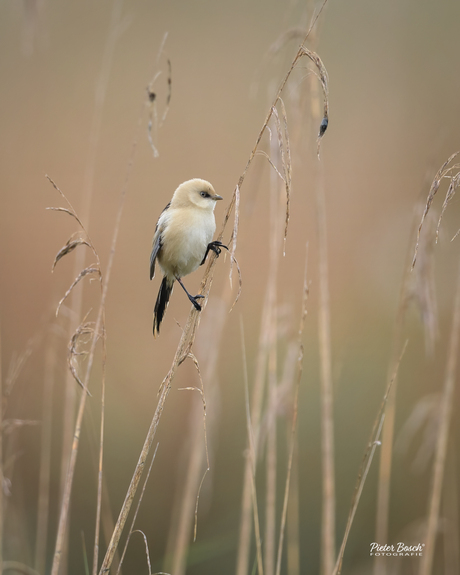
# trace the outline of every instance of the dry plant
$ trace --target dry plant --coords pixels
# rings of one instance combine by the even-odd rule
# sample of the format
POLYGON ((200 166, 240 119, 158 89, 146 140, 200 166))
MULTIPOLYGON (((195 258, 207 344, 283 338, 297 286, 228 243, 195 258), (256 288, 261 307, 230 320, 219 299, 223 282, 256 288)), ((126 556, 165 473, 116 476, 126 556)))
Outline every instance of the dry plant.
POLYGON ((431 575, 439 517, 448 444, 448 438, 452 411, 456 377, 457 359, 459 351, 460 333, 460 265, 459 270, 449 346, 447 359, 443 393, 441 400, 438 429, 432 480, 424 554, 421 560, 419 575, 431 575))
MULTIPOLYGON (((302 338, 307 315, 307 303, 309 292, 309 286, 307 274, 307 261, 306 259, 305 268, 302 304, 299 329, 298 332, 298 345, 296 350, 297 360, 297 372, 293 405, 293 411, 289 442, 289 451, 287 471, 281 520, 277 556, 276 571, 276 575, 280 575, 281 571, 281 562, 289 500, 294 458, 296 450, 296 431, 298 412, 298 401, 300 385, 303 368, 304 347, 302 342, 302 338)), ((291 561, 295 561, 295 550, 291 561)), ((295 536, 297 530, 293 529, 293 535, 295 536)), ((296 545, 298 551, 298 545, 296 545)))
MULTIPOLYGON (((459 164, 451 164, 457 156, 458 151, 446 160, 436 174, 431 185, 423 210, 420 223, 415 233, 410 236, 415 238, 415 248, 410 244, 405 265, 398 310, 396 317, 393 340, 393 349, 389 367, 390 373, 395 369, 402 344, 405 315, 410 302, 414 300, 420 311, 425 332, 426 349, 429 354, 433 353, 435 339, 437 335, 437 310, 434 285, 433 247, 437 240, 442 217, 460 182, 459 164), (433 200, 439 189, 443 179, 448 179, 449 185, 437 225, 429 213, 433 200), (412 252, 412 265, 409 264, 412 252)), ((388 541, 390 486, 396 401, 397 379, 396 379, 388 399, 386 419, 383 432, 377 504, 376 541, 388 541)), ((386 571, 386 558, 376 558, 374 565, 374 575, 384 575, 386 571)), ((428 560, 429 552, 433 553, 434 538, 432 540, 424 554, 423 569, 427 569, 427 561, 432 561, 432 555, 428 560)), ((434 519, 432 517, 429 532, 433 538, 434 519)), ((432 503, 432 515, 437 507, 432 503)))
POLYGON ((2 342, 0 336, 0 570, 15 569, 22 571, 29 569, 33 572, 33 569, 18 561, 3 561, 3 554, 6 531, 5 527, 8 514, 9 500, 12 493, 13 477, 16 462, 20 453, 18 446, 17 431, 26 426, 39 426, 39 421, 14 418, 10 416, 10 402, 16 386, 25 367, 30 359, 39 348, 47 334, 46 325, 48 321, 48 313, 46 313, 37 332, 29 339, 23 352, 19 354, 14 354, 10 361, 5 379, 2 378, 1 363, 2 342))
MULTIPOLYGON (((91 211, 97 155, 102 125, 102 114, 106 98, 113 57, 117 40, 122 30, 121 15, 123 0, 114 0, 111 13, 98 82, 96 88, 94 109, 92 116, 83 186, 82 203, 80 211, 81 221, 88 225, 91 211)), ((65 392, 62 447, 60 496, 65 508, 66 492, 69 488, 69 468, 72 464, 72 456, 75 444, 73 435, 76 424, 76 417, 80 417, 80 411, 76 416, 76 408, 77 396, 74 383, 75 371, 68 373, 65 383, 65 392)), ((73 285, 66 296, 70 294, 70 308, 72 312, 69 317, 68 332, 68 339, 71 340, 78 331, 92 328, 84 328, 81 323, 83 294, 82 289, 72 290, 73 285)), ((81 279, 80 274, 100 273, 102 271, 91 271, 85 265, 85 250, 77 250, 74 265, 73 278, 81 279)), ((67 552, 67 510, 61 517, 63 532, 57 537, 60 541, 59 552, 55 557, 54 565, 59 565, 63 554, 67 552)), ((72 240, 69 240, 70 251, 80 244, 72 244, 72 240)), ((100 459, 102 459, 102 442, 101 447, 100 459)), ((96 539, 100 530, 96 529, 96 539)), ((95 541, 96 549, 99 541, 95 541)), ((103 427, 103 415, 101 423, 103 427)), ((61 257, 66 254, 62 252, 61 257)), ((83 240, 80 238, 74 241, 83 240)))
MULTIPOLYGON (((419 310, 425 332, 425 347, 429 354, 434 353, 434 346, 437 333, 437 308, 434 285, 434 275, 433 248, 435 237, 435 223, 433 218, 427 218, 423 234, 419 229, 417 241, 418 249, 418 266, 412 271, 410 265, 417 226, 416 223, 420 217, 421 206, 417 206, 414 215, 414 222, 406 255, 397 312, 395 318, 392 342, 392 348, 388 370, 388 378, 395 371, 404 342, 404 335, 405 319, 409 305, 413 302, 419 310)), ((382 446, 380 452, 380 461, 377 500, 376 529, 376 541, 388 541, 388 533, 391 471, 392 465, 398 379, 396 376, 387 401, 385 421, 382 433, 382 446)), ((386 571, 386 557, 374 561, 374 575, 384 575, 386 571)))
MULTIPOLYGON (((134 141, 125 179, 120 195, 120 202, 114 227, 110 252, 104 278, 97 252, 83 223, 88 220, 94 183, 95 161, 101 126, 102 109, 104 104, 111 64, 116 41, 122 30, 121 19, 122 0, 116 0, 113 6, 111 19, 96 96, 96 101, 90 138, 89 152, 85 177, 84 212, 85 217, 80 218, 63 193, 52 180, 48 178, 67 203, 69 207, 49 208, 69 214, 78 223, 80 231, 73 235, 58 253, 53 264, 53 270, 59 260, 75 250, 77 254, 75 279, 59 303, 56 314, 66 299, 71 296, 73 300, 71 306, 75 322, 81 313, 82 291, 73 289, 87 276, 95 276, 99 280, 101 288, 101 297, 95 323, 88 321, 86 316, 80 324, 70 323, 71 332, 68 359, 69 370, 73 380, 78 382, 85 392, 81 394, 75 422, 73 417, 75 392, 67 386, 67 397, 65 405, 62 471, 64 479, 58 529, 52 569, 52 574, 57 575, 65 553, 70 501, 87 394, 90 395, 88 385, 94 360, 96 345, 99 339, 103 341, 102 361, 100 430, 98 468, 97 473, 97 493, 94 549, 92 565, 92 574, 96 575, 98 568, 99 544, 102 500, 107 498, 106 488, 103 477, 103 457, 105 402, 105 303, 127 189, 137 147, 137 134, 134 141), (83 250, 76 250, 80 246, 89 247, 97 262, 83 268, 83 250), (79 376, 78 359, 82 356, 88 356, 84 377, 79 376), (73 427, 70 453, 66 456, 66 429, 73 427)), ((151 114, 153 107, 152 88, 158 75, 150 82, 147 102, 151 114)), ((104 524, 105 532, 110 521, 109 516, 105 513, 104 524)), ((141 128, 143 112, 140 113, 136 132, 141 128)), ((165 36, 156 63, 156 67, 164 47, 165 36)), ((37 557, 42 555, 37 546, 37 557)), ((167 83, 171 86, 170 75, 167 83)))
MULTIPOLYGON (((134 472, 103 562, 100 571, 101 575, 109 571, 117 548, 149 454, 173 380, 178 368, 184 361, 192 356, 192 349, 200 319, 200 313, 194 307, 190 312, 171 366, 160 387, 158 403, 134 472)), ((257 138, 245 168, 240 177, 227 210, 217 239, 221 241, 232 212, 235 208, 231 255, 233 263, 237 241, 238 221, 239 214, 238 210, 239 196, 247 172, 257 152, 262 138, 274 113, 276 107, 281 98, 281 94, 292 72, 299 61, 304 56, 308 56, 318 67, 321 61, 318 56, 309 50, 303 45, 327 1, 325 0, 313 21, 309 30, 278 90, 275 98, 257 138)), ((215 254, 211 254, 200 288, 200 294, 204 296, 203 309, 206 305, 213 279, 216 258, 215 254)), ((326 121, 321 124, 318 140, 323 136, 327 122, 328 103, 324 106, 326 121)), ((319 74, 322 81, 327 78, 321 68, 319 74)), ((327 85, 323 88, 327 97, 327 85)))
MULTIPOLYGON (((429 505, 425 548, 420 567, 420 575, 428 575, 432 572, 432 568, 441 502, 441 498, 448 445, 448 439, 455 385, 456 373, 460 336, 460 273, 457 282, 449 348, 447 358, 443 392, 441 398, 439 421, 439 426, 437 432, 437 442, 435 452, 431 490, 429 505)), ((434 198, 439 189, 443 179, 447 179, 449 184, 445 199, 443 203, 436 232, 437 237, 442 217, 447 207, 460 183, 460 163, 451 164, 453 160, 458 156, 459 152, 455 152, 447 159, 438 171, 432 183, 418 231, 416 245, 412 264, 413 268, 416 263, 420 234, 434 198)))
MULTIPOLYGON (((80 227, 79 236, 74 234, 57 254, 53 264, 53 269, 59 260, 81 246, 88 246, 96 259, 96 263, 84 268, 78 275, 59 303, 56 314, 58 313, 63 301, 70 295, 77 284, 86 276, 94 274, 100 282, 101 290, 101 302, 95 323, 84 320, 77 328, 71 339, 69 344, 68 365, 74 379, 84 389, 81 395, 75 427, 71 453, 62 500, 52 571, 53 575, 58 575, 66 539, 70 501, 81 430, 87 395, 89 394, 88 386, 94 358, 97 341, 102 338, 104 342, 104 357, 103 361, 105 365, 105 341, 104 306, 107 290, 107 280, 103 283, 99 257, 85 228, 72 206, 58 186, 48 177, 50 182, 66 202, 68 207, 49 208, 54 210, 66 213, 72 217, 80 227), (82 355, 89 355, 83 381, 78 374, 76 360, 82 355), (89 352, 83 350, 82 346, 89 345, 89 352)), ((96 523, 97 527, 95 546, 95 554, 97 554, 100 513, 100 495, 98 491, 98 498, 96 523)))
MULTIPOLYGON (((319 270, 319 299, 318 333, 320 360, 321 388, 321 438, 322 460, 322 513, 321 536, 321 572, 326 575, 332 572, 335 560, 335 486, 333 402, 331 325, 328 262, 327 233, 326 202, 323 162, 316 165, 315 180, 319 270)), ((314 122, 319 123, 319 96, 316 82, 310 82, 311 102, 311 115, 314 122)), ((318 69, 324 96, 327 95, 328 78, 323 66, 319 64, 318 69)), ((317 152, 319 157, 319 140, 329 124, 326 105, 318 136, 317 152)))
MULTIPOLYGON (((276 451, 275 447, 276 433, 276 420, 275 416, 278 387, 276 383, 278 330, 276 286, 279 254, 278 240, 280 225, 279 217, 281 213, 277 203, 283 199, 273 192, 276 188, 273 178, 279 177, 284 182, 286 202, 284 229, 284 253, 290 213, 290 198, 292 174, 291 148, 289 139, 286 109, 280 91, 274 100, 280 104, 280 115, 275 105, 271 108, 276 130, 278 146, 272 136, 270 140, 270 155, 263 151, 257 150, 257 154, 262 154, 269 162, 272 168, 272 190, 270 202, 271 232, 270 261, 262 317, 250 415, 251 427, 250 438, 253 437, 253 448, 249 440, 248 456, 246 460, 244 480, 237 565, 236 571, 237 575, 244 575, 248 574, 251 528, 251 511, 256 522, 257 514, 252 505, 256 502, 255 485, 255 464, 260 446, 260 430, 265 380, 268 373, 267 439, 266 472, 266 524, 264 537, 265 553, 265 561, 262 567, 260 535, 256 532, 257 559, 259 575, 264 570, 269 574, 279 573, 281 566, 281 556, 286 518, 285 514, 288 501, 290 471, 292 467, 292 459, 289 464, 277 556, 275 552, 275 509, 276 451)), ((303 41, 289 72, 282 85, 282 89, 301 56, 307 56, 316 66, 324 97, 323 117, 318 136, 318 153, 320 140, 324 133, 328 122, 328 79, 326 70, 318 55, 303 45, 313 30, 314 20, 307 33, 302 33, 303 41)), ((272 47, 271 52, 275 54, 286 41, 300 36, 300 32, 295 30, 285 35, 272 47)))
POLYGON ((437 238, 441 221, 447 206, 452 199, 456 190, 460 184, 460 163, 452 164, 452 161, 458 156, 460 152, 455 152, 445 161, 436 174, 431 186, 426 202, 425 207, 417 233, 417 236, 412 263, 412 270, 415 266, 420 240, 420 235, 425 221, 435 196, 437 193, 443 180, 446 179, 450 181, 438 222, 436 238, 437 238))
POLYGON ((333 575, 340 575, 342 568, 342 563, 347 542, 362 492, 373 458, 377 446, 381 445, 380 437, 385 418, 385 413, 386 405, 394 384, 396 380, 400 364, 406 348, 406 342, 399 358, 394 372, 389 379, 384 396, 375 421, 363 458, 359 471, 345 530, 341 545, 333 572, 333 575))
POLYGON ((216 414, 211 410, 209 414, 203 408, 209 402, 212 406, 216 399, 216 384, 220 345, 223 335, 227 312, 231 304, 232 292, 229 283, 225 283, 223 297, 211 299, 208 304, 210 308, 202 323, 196 342, 197 355, 201 358, 200 363, 204 375, 200 379, 203 406, 196 402, 193 406, 189 416, 189 422, 190 450, 184 485, 180 484, 175 499, 178 503, 178 510, 173 514, 176 518, 171 527, 166 553, 165 570, 176 575, 181 575, 185 573, 189 543, 190 539, 196 540, 198 517, 198 504, 202 485, 210 465, 207 443, 207 437, 211 436, 217 422, 216 414), (204 394, 203 379, 206 383, 206 400, 204 394), (209 341, 215 342, 212 348, 208 345, 209 341), (203 466, 206 458, 206 467, 203 475, 203 466), (203 430, 205 439, 203 444, 203 430))

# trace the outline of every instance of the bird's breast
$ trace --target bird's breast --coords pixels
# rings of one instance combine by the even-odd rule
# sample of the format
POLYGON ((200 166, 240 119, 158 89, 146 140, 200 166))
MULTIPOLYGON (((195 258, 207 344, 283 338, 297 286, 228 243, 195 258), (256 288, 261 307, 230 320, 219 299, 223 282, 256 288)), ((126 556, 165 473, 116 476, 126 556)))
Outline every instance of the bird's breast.
POLYGON ((213 212, 201 210, 183 209, 176 209, 169 214, 168 223, 162 235, 162 248, 159 257, 159 263, 165 274, 180 277, 186 276, 198 268, 205 254, 208 245, 212 240, 215 230, 215 221, 213 212))

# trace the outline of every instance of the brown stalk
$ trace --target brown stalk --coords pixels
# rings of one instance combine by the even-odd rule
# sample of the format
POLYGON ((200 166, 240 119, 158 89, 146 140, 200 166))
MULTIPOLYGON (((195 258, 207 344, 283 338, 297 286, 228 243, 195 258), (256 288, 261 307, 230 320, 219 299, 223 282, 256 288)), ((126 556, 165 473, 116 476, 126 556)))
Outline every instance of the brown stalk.
MULTIPOLYGON (((271 311, 269 303, 270 301, 268 283, 267 286, 262 313, 261 326, 259 340, 259 346, 256 363, 256 369, 252 394, 251 409, 251 416, 252 428, 254 439, 254 457, 257 459, 263 396, 267 363, 269 326, 271 311)), ((252 459, 248 446, 245 467, 243 486, 243 491, 241 508, 240 533, 238 548, 236 575, 246 575, 248 571, 248 567, 251 537, 252 527, 252 478, 253 472, 252 459)))
POLYGON ((193 535, 193 542, 196 542, 198 519, 198 509, 201 490, 206 476, 210 469, 210 463, 207 437, 206 414, 206 408, 207 410, 203 381, 198 361, 196 357, 191 352, 189 356, 192 360, 199 376, 201 388, 194 387, 178 388, 181 390, 198 391, 201 395, 203 406, 203 418, 204 440, 206 460, 206 468, 199 484, 195 502, 194 524, 193 535))
MULTIPOLYGON (((103 490, 103 455, 104 433, 105 405, 106 346, 105 337, 103 339, 103 366, 102 379, 101 402, 100 445, 99 455, 98 486, 95 536, 92 575, 97 575, 98 568, 101 513, 103 490)), ((114 50, 114 45, 118 31, 118 23, 120 19, 122 6, 123 4, 122 0, 116 0, 116 4, 114 4, 112 15, 112 24, 110 29, 113 33, 113 37, 109 36, 109 40, 106 51, 107 58, 110 60, 114 50)), ((128 171, 124 188, 121 195, 121 199, 110 255, 114 255, 119 226, 123 209, 127 186, 135 155, 137 137, 136 137, 128 167, 128 171)), ((168 58, 169 71, 168 80, 169 89, 165 111, 161 123, 165 120, 169 107, 171 95, 171 64, 168 58)), ((158 66, 159 62, 167 37, 167 32, 163 38, 157 57, 156 66, 158 66)), ((152 95, 151 86, 149 86, 148 93, 148 101, 153 102, 152 95)), ((138 131, 141 126, 141 121, 142 115, 139 115, 138 131)), ((102 314, 105 314, 105 308, 102 308, 102 314)), ((148 479, 148 475, 144 485, 144 490, 148 479)), ((155 453, 152 459, 152 465, 155 458, 155 453)), ((105 318, 103 318, 103 326, 105 326, 105 318)), ((120 560, 118 571, 120 570, 121 564, 120 560)))
MULTIPOLYGON (((180 342, 175 354, 172 365, 160 388, 158 403, 142 449, 122 507, 103 562, 100 571, 101 575, 109 570, 125 524, 138 486, 143 472, 148 455, 160 421, 165 402, 171 388, 171 383, 176 371, 179 366, 188 356, 194 341, 199 321, 199 313, 194 307, 190 313, 183 331, 180 342)), ((205 295, 206 302, 212 282, 211 271, 215 263, 216 256, 212 253, 201 286, 200 294, 205 295)))
MULTIPOLYGON (((195 505, 195 517, 194 540, 196 533, 198 496, 204 477, 202 471, 205 452, 202 445, 203 413, 201 406, 196 404, 190 416, 190 442, 192 446, 187 468, 185 486, 181 486, 180 505, 177 524, 173 526, 169 539, 167 556, 172 558, 171 568, 165 569, 176 575, 181 575, 185 573, 187 553, 192 532, 193 510, 195 505), (200 485, 200 475, 202 476, 200 485)), ((196 342, 198 355, 202 357, 201 362, 203 366, 203 379, 206 384, 206 394, 212 403, 215 387, 214 383, 217 376, 217 367, 220 346, 228 308, 231 302, 232 292, 229 283, 225 283, 223 298, 211 300, 208 315, 204 316, 200 332, 196 342), (213 342, 212 348, 208 345, 209 340, 213 342)), ((214 423, 214 418, 207 416, 207 430, 212 430, 214 423)), ((209 460, 207 456, 206 460, 209 468, 209 460)))
POLYGON ((94 266, 94 264, 86 268, 81 271, 71 285, 63 297, 59 302, 56 311, 56 317, 58 314, 61 306, 66 299, 72 292, 74 288, 82 279, 88 275, 93 274, 97 274, 100 281, 101 281, 101 272, 98 266, 94 266))
POLYGON ((332 575, 340 575, 342 567, 343 558, 348 538, 366 479, 376 449, 381 443, 379 439, 385 418, 385 412, 388 399, 395 381, 396 381, 398 372, 407 344, 407 341, 403 348, 393 374, 389 379, 382 402, 378 411, 365 453, 360 467, 345 530, 342 542, 332 575))
MULTIPOLYGON (((99 552, 99 546, 101 519, 101 514, 103 491, 103 458, 104 436, 105 410, 105 392, 106 388, 105 384, 106 378, 106 360, 107 356, 106 349, 106 340, 105 333, 102 342, 102 367, 101 390, 101 409, 99 451, 97 483, 96 519, 95 526, 95 533, 93 559, 92 575, 97 575, 99 552)), ((105 330, 105 316, 102 320, 103 329, 105 330)), ((103 310, 103 317, 105 313, 103 310)))
POLYGON ((57 355, 56 351, 57 339, 56 327, 54 325, 49 332, 48 340, 45 355, 45 371, 44 378, 41 435, 40 466, 39 477, 38 500, 36 537, 35 558, 34 565, 36 570, 40 573, 45 573, 47 540, 48 534, 48 525, 50 493, 51 465, 52 423, 52 403, 55 374, 57 362, 57 355))
POLYGON ((326 216, 323 169, 319 168, 317 187, 317 213, 318 225, 320 302, 319 313, 319 333, 321 376, 321 396, 322 460, 323 486, 322 535, 322 570, 324 574, 331 573, 334 564, 335 550, 335 486, 334 453, 333 408, 332 362, 331 358, 330 311, 328 273, 326 216))
MULTIPOLYGON (((96 155, 99 144, 102 122, 102 112, 105 102, 115 46, 119 33, 120 19, 123 0, 114 0, 110 20, 109 29, 105 45, 99 78, 96 88, 96 93, 89 137, 86 165, 83 183, 83 194, 81 210, 82 222, 89 222, 94 185, 94 178, 96 166, 96 155)), ((65 394, 63 420, 61 470, 61 483, 60 488, 62 500, 64 499, 68 481, 68 471, 71 460, 74 441, 72 437, 74 428, 77 395, 72 374, 67 372, 65 384, 65 394)), ((72 312, 69 321, 68 331, 70 339, 77 328, 82 314, 83 290, 73 290, 70 305, 72 312)), ((81 270, 85 268, 85 254, 83 250, 77 250, 76 254, 73 277, 77 277, 81 270)), ((59 558, 64 553, 65 541, 68 536, 64 533, 57 536, 61 540, 59 558)), ((61 527, 66 530, 67 518, 61 527)), ((100 513, 98 504, 96 508, 96 516, 100 513)))
MULTIPOLYGON (((388 378, 395 372, 399 359, 399 355, 403 342, 404 321, 407 309, 411 299, 416 299, 424 319, 426 345, 428 350, 433 349, 437 323, 435 310, 436 306, 432 287, 434 282, 432 265, 430 259, 430 252, 433 236, 427 232, 431 231, 426 228, 426 235, 419 236, 418 267, 412 272, 410 265, 410 261, 412 250, 412 242, 407 251, 397 313, 395 319, 392 349, 388 371, 388 378)), ((385 420, 382 435, 382 446, 380 452, 380 461, 377 500, 376 527, 375 541, 388 541, 388 533, 390 490, 394 436, 394 427, 396 407, 396 397, 398 380, 396 376, 387 400, 385 420)), ((376 557, 374 561, 374 575, 386 575, 386 557, 376 557)), ((416 227, 414 223, 414 229, 410 236, 414 238, 416 227)), ((417 209, 415 219, 420 216, 417 209)))
MULTIPOLYGON (((113 57, 116 43, 119 33, 120 19, 123 0, 114 0, 111 13, 109 28, 105 44, 100 74, 97 85, 93 112, 92 116, 83 186, 82 203, 80 211, 83 222, 89 223, 94 184, 97 150, 99 145, 102 122, 102 112, 105 102, 113 57)), ((65 395, 63 415, 63 420, 61 470, 60 474, 61 478, 60 491, 63 499, 68 481, 68 473, 73 445, 73 433, 75 420, 77 395, 72 374, 67 372, 65 384, 65 395)), ((83 290, 73 290, 70 303, 70 308, 73 312, 69 319, 68 338, 71 338, 78 326, 82 315, 83 290)), ((85 268, 85 254, 83 250, 77 250, 76 254, 73 277, 77 277, 81 270, 85 268)), ((64 552, 64 539, 67 539, 67 534, 58 535, 61 540, 59 556, 64 552)), ((67 519, 62 526, 66 529, 67 519)))
POLYGON ((300 525, 299 512, 300 506, 298 468, 299 453, 298 442, 298 435, 294 435, 293 458, 291 470, 289 497, 287 512, 287 575, 300 575, 300 525))
MULTIPOLYGON (((455 167, 449 165, 459 152, 449 157, 437 172, 431 184, 429 193, 425 203, 420 223, 415 229, 410 237, 416 236, 411 265, 410 259, 413 248, 409 248, 405 265, 405 271, 401 288, 398 310, 395 322, 392 356, 390 360, 389 374, 394 371, 398 358, 398 351, 401 347, 403 336, 404 318, 410 300, 415 299, 420 309, 425 330, 426 347, 429 353, 433 351, 437 328, 436 302, 434 294, 434 285, 433 266, 431 261, 433 245, 436 241, 437 231, 433 229, 434 225, 426 227, 427 220, 432 202, 442 182, 455 167), (426 234, 421 234, 424 228, 426 234), (416 260, 418 265, 414 270, 416 260)), ((387 402, 385 423, 383 429, 377 500, 376 533, 376 541, 387 541, 388 533, 390 490, 395 414, 396 408, 395 401, 398 383, 396 378, 387 402)), ((386 557, 374 560, 374 575, 384 575, 386 571, 386 557)), ((446 195, 445 206, 453 185, 452 180, 446 195)))
POLYGON ((282 513, 278 546, 276 570, 276 575, 281 575, 281 564, 283 544, 291 483, 291 475, 293 467, 293 461, 296 443, 296 434, 298 411, 298 398, 303 367, 304 349, 302 339, 307 313, 307 303, 309 291, 307 277, 307 255, 306 257, 303 292, 300 323, 298 334, 297 380, 296 379, 295 391, 290 439, 289 454, 282 513))
MULTIPOLYGON (((121 569, 122 565, 129 543, 131 536, 134 532, 133 530, 145 491, 146 487, 156 456, 159 444, 158 443, 153 454, 151 462, 149 467, 147 473, 141 492, 136 508, 131 524, 126 541, 120 561, 118 567, 117 571, 117 575, 119 574, 121 569)), ((151 573, 150 562, 149 563, 149 573, 151 573)))
POLYGON ((286 196, 286 212, 285 219, 284 244, 285 246, 287 234, 290 215, 290 197, 291 191, 292 169, 289 138, 286 112, 283 100, 279 99, 283 121, 283 131, 282 129, 278 113, 275 107, 273 111, 273 115, 277 132, 279 148, 284 175, 283 180, 285 184, 286 196))
MULTIPOLYGON (((264 564, 266 575, 273 575, 275 570, 276 498, 276 479, 277 457, 276 443, 277 435, 277 372, 278 317, 277 308, 277 282, 280 253, 280 237, 282 212, 279 208, 283 200, 280 195, 278 177, 271 171, 270 186, 270 223, 271 235, 269 265, 267 283, 268 304, 270 311, 270 317, 268 337, 268 383, 267 430, 266 465, 266 504, 265 509, 266 521, 264 538, 265 550, 265 560, 264 564)), ((286 165, 285 143, 283 137, 277 113, 274 109, 274 119, 278 135, 278 143, 273 137, 270 141, 270 156, 277 159, 281 164, 286 178, 289 169, 286 165)))
POLYGON ((431 575, 437 533, 442 490, 448 443, 449 429, 451 419, 455 387, 457 364, 457 356, 459 351, 460 329, 460 266, 459 268, 453 316, 446 370, 439 420, 439 426, 433 471, 432 484, 429 504, 427 532, 424 552, 422 557, 419 575, 431 575))
MULTIPOLYGON (((73 480, 86 401, 87 393, 81 393, 73 437, 72 447, 63 494, 59 520, 58 531, 51 575, 58 575, 64 548, 73 480)), ((93 335, 90 348, 83 386, 87 389, 94 359, 96 345, 100 336, 105 337, 104 313, 109 281, 113 263, 123 209, 136 148, 136 140, 133 145, 132 154, 128 166, 127 175, 120 196, 120 202, 116 218, 106 272, 101 285, 101 298, 93 335)), ((100 493, 98 493, 98 507, 100 510, 100 493)))
MULTIPOLYGON (((330 304, 328 270, 327 230, 326 217, 326 200, 324 186, 324 169, 321 163, 316 168, 316 199, 319 269, 319 305, 318 328, 320 363, 321 397, 321 426, 323 491, 322 496, 321 559, 321 572, 325 575, 332 573, 335 560, 335 485, 334 452, 333 405, 333 398, 330 320, 330 304)), ((324 107, 324 117, 327 118, 327 73, 321 71, 323 67, 318 58, 313 52, 307 52, 308 57, 319 67, 322 87, 325 100, 324 107)), ((311 112, 314 123, 319 121, 319 110, 317 84, 312 82, 311 87, 312 101, 311 112)), ((318 137, 318 155, 319 153, 319 143, 324 131, 318 137)))
POLYGON ((257 558, 258 575, 263 575, 262 543, 261 539, 257 499, 256 484, 255 479, 256 457, 255 444, 253 430, 250 413, 248 382, 248 376, 244 330, 242 317, 240 315, 240 326, 244 372, 245 394, 246 418, 248 437, 251 480, 251 485, 252 507, 253 513, 256 544, 257 558))
MULTIPOLYGON (((254 431, 256 450, 258 445, 259 425, 263 394, 263 386, 267 352, 268 346, 267 335, 269 331, 270 315, 270 296, 267 288, 263 311, 255 380, 252 402, 252 420, 254 431)), ((246 461, 243 487, 242 508, 236 575, 246 575, 248 571, 251 527, 250 517, 251 513, 251 496, 252 472, 249 457, 246 461)), ((290 68, 280 86, 256 142, 245 169, 238 183, 238 188, 240 187, 250 164, 256 154, 263 153, 278 174, 285 181, 287 190, 288 188, 285 177, 284 178, 266 153, 258 150, 259 144, 278 102, 281 98, 281 94, 291 74, 301 57, 308 54, 303 47, 327 2, 325 0, 314 18, 292 63, 290 68)), ((234 203, 230 203, 226 218, 227 220, 234 203)), ((289 209, 286 208, 286 226, 289 219, 289 209)), ((288 176, 290 184, 290 166, 289 164, 288 176)), ((287 116, 284 111, 283 122, 287 116)), ((287 139, 287 128, 285 132, 287 139)))

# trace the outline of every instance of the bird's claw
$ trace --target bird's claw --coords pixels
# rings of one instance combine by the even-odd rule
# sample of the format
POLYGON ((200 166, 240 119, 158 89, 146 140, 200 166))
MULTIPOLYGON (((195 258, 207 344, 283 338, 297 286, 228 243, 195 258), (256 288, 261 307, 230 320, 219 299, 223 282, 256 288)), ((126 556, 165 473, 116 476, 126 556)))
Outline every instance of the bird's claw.
POLYGON ((190 296, 190 298, 189 298, 192 303, 197 311, 201 311, 202 309, 202 307, 196 300, 200 298, 204 298, 205 296, 199 294, 199 295, 194 296, 190 296))
POLYGON ((208 246, 208 250, 211 250, 216 254, 217 258, 220 254, 222 248, 226 249, 228 252, 229 248, 221 242, 216 240, 216 241, 211 242, 208 246))
POLYGON ((209 244, 209 248, 218 256, 219 256, 221 252, 221 248, 223 248, 227 250, 228 251, 229 250, 228 246, 224 245, 222 242, 218 241, 214 241, 209 244))

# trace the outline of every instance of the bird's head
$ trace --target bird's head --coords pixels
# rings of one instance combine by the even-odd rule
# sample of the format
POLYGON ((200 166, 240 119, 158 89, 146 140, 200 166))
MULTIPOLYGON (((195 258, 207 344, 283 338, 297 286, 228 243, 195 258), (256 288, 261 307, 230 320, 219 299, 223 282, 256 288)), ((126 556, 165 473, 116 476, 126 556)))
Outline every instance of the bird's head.
POLYGON ((200 208, 213 211, 217 200, 223 200, 221 196, 216 194, 214 188, 208 181, 197 178, 182 183, 176 190, 171 203, 176 207, 186 207, 192 205, 196 206, 200 208))

